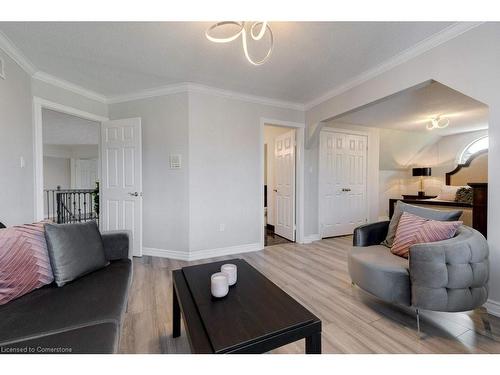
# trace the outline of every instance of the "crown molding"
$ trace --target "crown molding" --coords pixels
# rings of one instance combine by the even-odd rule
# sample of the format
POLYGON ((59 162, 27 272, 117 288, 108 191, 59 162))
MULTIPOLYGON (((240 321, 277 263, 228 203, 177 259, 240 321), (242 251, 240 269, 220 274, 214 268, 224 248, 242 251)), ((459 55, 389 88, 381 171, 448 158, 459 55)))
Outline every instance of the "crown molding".
POLYGON ((373 78, 434 48, 480 25, 485 22, 458 22, 425 39, 391 58, 373 68, 362 73, 350 80, 325 93, 319 97, 304 104, 304 109, 308 110, 324 102, 349 90, 373 78))
POLYGON ((180 83, 178 84, 173 84, 155 88, 142 90, 134 92, 128 94, 109 96, 107 97, 106 102, 109 104, 113 104, 156 97, 174 94, 178 93, 189 92, 189 83, 180 83))
POLYGON ((36 68, 28 59, 14 44, 1 30, 0 32, 0 48, 13 60, 24 70, 31 76, 36 72, 36 68))
POLYGON ((58 87, 82 96, 87 98, 93 100, 106 104, 108 99, 103 95, 70 82, 64 80, 49 74, 41 71, 37 71, 37 72, 33 74, 32 78, 39 81, 58 87))
POLYGON ((228 90, 213 87, 195 83, 185 82, 183 83, 168 85, 152 89, 148 89, 124 95, 120 95, 112 96, 107 98, 107 103, 112 104, 125 102, 173 94, 185 92, 192 93, 202 93, 232 99, 258 104, 302 111, 304 110, 304 106, 300 103, 279 100, 260 96, 256 96, 228 90))
POLYGON ((304 105, 300 103, 280 100, 266 97, 251 95, 233 91, 229 90, 221 89, 208 86, 200 84, 190 83, 189 86, 189 91, 197 93, 204 93, 221 97, 238 100, 251 103, 265 105, 287 109, 297 110, 300 111, 304 111, 304 105))

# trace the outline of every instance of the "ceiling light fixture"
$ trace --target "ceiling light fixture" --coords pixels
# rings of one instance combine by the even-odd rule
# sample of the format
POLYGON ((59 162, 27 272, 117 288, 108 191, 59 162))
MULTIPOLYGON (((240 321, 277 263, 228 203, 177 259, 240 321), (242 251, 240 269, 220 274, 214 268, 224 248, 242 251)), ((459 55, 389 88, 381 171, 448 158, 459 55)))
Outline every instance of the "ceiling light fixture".
POLYGON ((222 21, 224 22, 219 22, 213 25, 206 30, 205 34, 208 40, 217 43, 228 43, 234 41, 241 35, 243 49, 245 56, 250 63, 254 65, 261 65, 266 62, 272 53, 274 41, 272 30, 267 22, 261 22, 261 21, 252 23, 248 32, 246 28, 246 22, 228 21, 222 21), (251 37, 254 41, 260 41, 264 36, 269 31, 270 44, 267 53, 264 58, 258 61, 254 60, 250 55, 248 51, 247 38, 249 33, 251 37), (214 30, 223 26, 227 26, 229 25, 236 26, 237 30, 235 34, 227 37, 215 37, 211 34, 214 30))
POLYGON ((439 116, 438 116, 434 118, 431 118, 430 122, 426 126, 428 130, 438 129, 442 129, 447 127, 450 123, 450 120, 447 118, 442 118, 439 116))

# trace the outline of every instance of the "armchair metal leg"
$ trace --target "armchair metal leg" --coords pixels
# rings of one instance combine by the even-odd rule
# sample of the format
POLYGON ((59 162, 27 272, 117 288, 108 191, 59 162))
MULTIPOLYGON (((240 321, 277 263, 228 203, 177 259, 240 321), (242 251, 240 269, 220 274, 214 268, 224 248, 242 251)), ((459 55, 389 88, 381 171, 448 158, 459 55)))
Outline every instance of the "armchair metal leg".
POLYGON ((418 337, 419 339, 421 338, 420 321, 420 317, 419 310, 417 307, 416 312, 416 319, 417 329, 418 337))

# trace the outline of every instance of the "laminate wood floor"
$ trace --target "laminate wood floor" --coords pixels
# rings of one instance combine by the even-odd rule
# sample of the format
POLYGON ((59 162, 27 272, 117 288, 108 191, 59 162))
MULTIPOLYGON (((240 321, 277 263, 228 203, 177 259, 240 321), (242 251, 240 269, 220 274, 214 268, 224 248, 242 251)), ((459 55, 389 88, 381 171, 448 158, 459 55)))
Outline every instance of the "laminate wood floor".
MULTIPOLYGON (((352 242, 352 236, 321 240, 304 246, 293 243, 268 247, 261 251, 192 262, 187 262, 146 256, 134 259, 134 279, 129 299, 129 305, 123 325, 120 346, 120 353, 191 353, 183 327, 180 338, 172 339, 172 296, 171 271, 186 266, 239 257, 247 261, 319 317, 323 324, 322 344, 324 353, 500 353, 500 318, 489 315, 482 309, 466 313, 443 313, 424 311, 421 315, 422 338, 417 337, 415 315, 411 309, 385 303, 352 286, 347 270, 347 251, 352 242)), ((304 353, 304 340, 276 349, 274 353, 304 353)))

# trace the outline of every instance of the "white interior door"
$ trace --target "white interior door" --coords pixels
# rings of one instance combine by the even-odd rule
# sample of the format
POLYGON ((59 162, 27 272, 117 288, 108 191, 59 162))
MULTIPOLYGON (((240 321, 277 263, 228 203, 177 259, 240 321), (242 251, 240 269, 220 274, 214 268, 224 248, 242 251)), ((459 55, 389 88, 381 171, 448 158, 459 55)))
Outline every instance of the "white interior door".
POLYGON ((367 136, 338 132, 322 131, 320 135, 319 184, 320 234, 322 238, 343 235, 352 234, 355 227, 367 222, 367 177, 367 136))
POLYGON ((275 167, 274 171, 275 179, 275 203, 274 207, 275 217, 275 234, 279 235, 292 241, 295 241, 295 130, 290 131, 280 135, 275 138, 275 167))
POLYGON ((73 164, 74 168, 74 171, 72 171, 72 177, 74 176, 72 184, 72 188, 79 189, 91 189, 95 188, 95 184, 98 179, 98 159, 75 159, 73 164))
POLYGON ((142 256, 142 158, 141 121, 140 117, 104 122, 101 130, 102 170, 101 199, 102 215, 102 227, 103 231, 114 230, 129 230, 131 234, 132 254, 136 256, 142 256))

